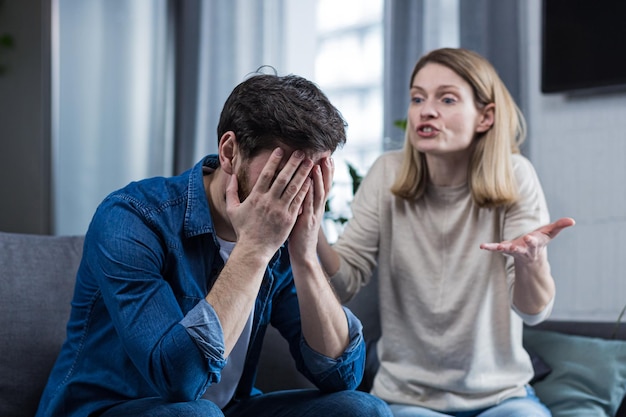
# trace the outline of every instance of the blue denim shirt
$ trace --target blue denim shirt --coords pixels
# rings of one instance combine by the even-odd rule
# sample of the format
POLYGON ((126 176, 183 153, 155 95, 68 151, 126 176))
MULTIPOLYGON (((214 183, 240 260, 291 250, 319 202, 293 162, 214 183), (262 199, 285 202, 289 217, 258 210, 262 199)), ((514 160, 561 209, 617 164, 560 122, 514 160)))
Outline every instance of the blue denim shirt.
MULTIPOLYGON (((218 166, 217 156, 211 154, 186 173, 170 178, 154 178, 132 183, 108 196, 97 209, 85 238, 83 257, 78 271, 66 341, 53 368, 41 400, 37 416, 84 416, 117 403, 145 397, 160 397, 169 401, 188 401, 200 398, 208 386, 219 381, 221 368, 225 365, 223 332, 218 317, 205 298, 223 267, 203 183, 203 177, 218 166)), ((323 392, 357 388, 362 378, 365 354, 361 322, 346 308, 351 342, 341 357, 334 359, 320 355, 308 347, 302 336, 299 309, 287 248, 283 246, 275 255, 267 267, 255 306, 252 332, 243 373, 234 398, 243 398, 261 393, 253 387, 263 339, 268 324, 274 325, 288 341, 297 368, 323 392)))

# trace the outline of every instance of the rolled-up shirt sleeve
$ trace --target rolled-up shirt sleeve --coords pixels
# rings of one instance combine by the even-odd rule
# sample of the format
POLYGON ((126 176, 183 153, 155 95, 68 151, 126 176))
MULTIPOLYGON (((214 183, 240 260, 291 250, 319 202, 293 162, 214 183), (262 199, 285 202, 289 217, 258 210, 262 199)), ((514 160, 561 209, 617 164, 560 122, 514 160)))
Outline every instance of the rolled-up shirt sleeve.
POLYGON ((188 313, 180 322, 205 357, 211 365, 211 368, 222 368, 226 365, 224 336, 222 326, 217 314, 213 308, 207 301, 203 299, 193 308, 188 313))
POLYGON ((365 360, 365 345, 362 330, 362 325, 359 319, 347 308, 343 307, 348 322, 349 338, 349 343, 341 356, 335 359, 321 354, 313 350, 302 337, 300 347, 302 355, 308 369, 318 383, 317 386, 324 391, 332 391, 348 389, 355 389, 360 383, 363 375, 365 360))

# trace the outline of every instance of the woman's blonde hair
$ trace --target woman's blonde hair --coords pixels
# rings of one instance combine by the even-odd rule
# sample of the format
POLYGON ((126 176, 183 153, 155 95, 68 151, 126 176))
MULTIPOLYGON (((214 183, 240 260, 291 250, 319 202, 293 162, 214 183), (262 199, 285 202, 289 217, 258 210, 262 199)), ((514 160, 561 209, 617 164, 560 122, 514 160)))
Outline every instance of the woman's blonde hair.
MULTIPOLYGON (((514 203, 517 198, 517 185, 512 166, 511 155, 520 152, 519 147, 525 138, 526 126, 524 117, 492 65, 483 57, 475 52, 460 48, 441 48, 430 52, 422 57, 414 67, 410 81, 410 87, 416 74, 427 64, 432 63, 443 65, 455 72, 471 86, 477 108, 482 109, 489 104, 494 103, 494 122, 491 128, 475 137, 468 171, 468 181, 474 202, 480 207, 497 207, 514 203)), ((405 133, 404 156, 399 173, 391 189, 396 196, 407 199, 418 199, 423 195, 429 175, 424 154, 416 150, 408 141, 408 129, 405 133)))

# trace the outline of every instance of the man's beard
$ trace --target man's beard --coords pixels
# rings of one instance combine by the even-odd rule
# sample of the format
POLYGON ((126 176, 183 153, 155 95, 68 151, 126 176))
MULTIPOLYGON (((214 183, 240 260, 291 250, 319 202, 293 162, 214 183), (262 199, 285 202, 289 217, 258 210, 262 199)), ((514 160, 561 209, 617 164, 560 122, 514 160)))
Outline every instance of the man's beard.
POLYGON ((243 164, 241 168, 237 174, 238 190, 238 196, 241 203, 249 196, 251 192, 251 188, 249 179, 248 164, 243 164))

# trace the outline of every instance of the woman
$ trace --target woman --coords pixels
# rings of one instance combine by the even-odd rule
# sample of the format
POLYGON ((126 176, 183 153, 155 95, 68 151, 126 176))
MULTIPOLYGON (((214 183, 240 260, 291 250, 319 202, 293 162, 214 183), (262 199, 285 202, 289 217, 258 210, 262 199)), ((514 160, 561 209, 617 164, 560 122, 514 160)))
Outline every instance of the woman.
POLYGON ((575 224, 569 217, 551 223, 541 185, 530 162, 518 152, 525 133, 524 118, 491 64, 481 56, 469 50, 444 48, 430 52, 417 62, 410 80, 410 97, 404 150, 384 153, 368 172, 352 202, 353 217, 333 247, 321 235, 318 245, 319 257, 343 301, 347 301, 368 281, 375 267, 378 273, 382 336, 378 344, 380 366, 371 392, 390 403, 395 416, 550 416, 550 412, 540 403, 528 383, 533 374, 532 363, 522 345, 523 321, 532 326, 550 316, 555 290, 545 247, 562 229, 575 224))

